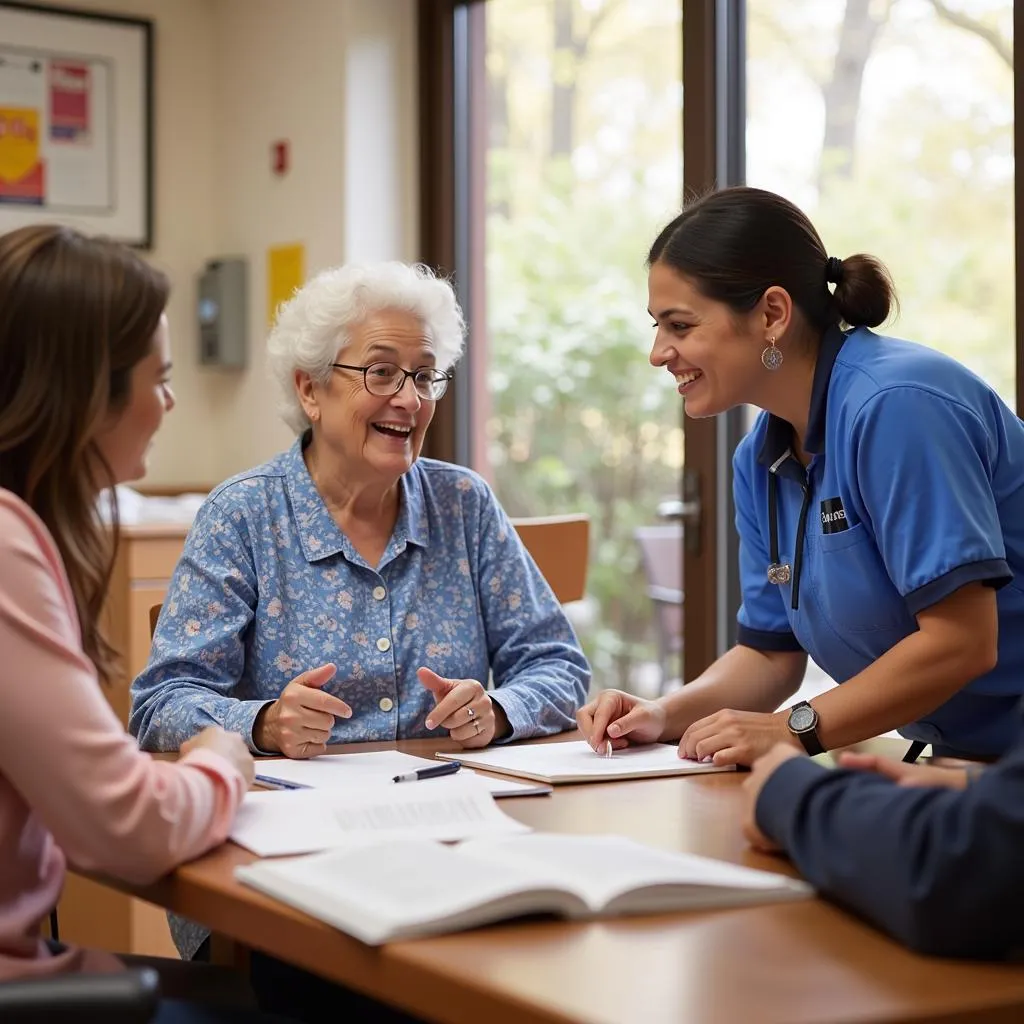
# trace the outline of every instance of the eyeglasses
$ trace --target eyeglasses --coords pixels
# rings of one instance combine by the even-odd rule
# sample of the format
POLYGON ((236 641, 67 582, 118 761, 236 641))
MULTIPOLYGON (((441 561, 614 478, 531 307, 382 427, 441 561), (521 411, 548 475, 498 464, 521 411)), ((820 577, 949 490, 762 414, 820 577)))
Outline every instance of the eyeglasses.
POLYGON ((376 362, 366 366, 359 366, 335 363, 329 364, 335 368, 361 372, 365 388, 369 393, 380 396, 389 396, 400 393, 407 378, 412 378, 415 391, 423 400, 438 401, 446 392, 449 382, 453 379, 453 375, 435 368, 423 367, 409 371, 389 362, 376 362))

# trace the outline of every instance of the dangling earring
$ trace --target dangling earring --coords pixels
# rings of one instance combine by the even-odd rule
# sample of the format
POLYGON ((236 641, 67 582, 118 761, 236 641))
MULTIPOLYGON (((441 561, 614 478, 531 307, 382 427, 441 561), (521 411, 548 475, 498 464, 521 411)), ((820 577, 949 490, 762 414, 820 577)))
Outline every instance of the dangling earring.
POLYGON ((777 348, 775 335, 769 338, 769 345, 762 350, 761 359, 762 363, 766 369, 773 372, 778 370, 782 365, 784 360, 783 353, 777 348))

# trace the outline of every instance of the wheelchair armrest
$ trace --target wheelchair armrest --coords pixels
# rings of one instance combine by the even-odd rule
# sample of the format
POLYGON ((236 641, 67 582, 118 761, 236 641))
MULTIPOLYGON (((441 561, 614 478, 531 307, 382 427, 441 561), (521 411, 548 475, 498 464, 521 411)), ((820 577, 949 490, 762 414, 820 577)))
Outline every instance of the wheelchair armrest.
POLYGON ((103 974, 64 974, 0 983, 0 1020, 5 1024, 126 1024, 149 1024, 155 1015, 159 998, 159 977, 153 969, 143 968, 103 974))

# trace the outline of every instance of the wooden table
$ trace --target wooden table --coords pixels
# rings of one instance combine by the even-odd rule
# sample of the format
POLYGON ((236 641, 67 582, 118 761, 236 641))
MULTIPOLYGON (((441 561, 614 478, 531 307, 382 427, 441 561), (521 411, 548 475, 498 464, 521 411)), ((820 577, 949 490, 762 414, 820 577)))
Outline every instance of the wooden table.
MULTIPOLYGON (((986 965, 927 959, 905 951, 863 923, 820 900, 777 905, 584 923, 534 920, 374 949, 234 882, 233 868, 255 858, 229 843, 152 886, 125 890, 203 923, 223 935, 400 1006, 428 1020, 456 1024, 568 1022, 669 1024, 772 1024, 860 1024, 864 1022, 1015 1022, 1024 1020, 1024 966, 986 965)), ((750 852, 739 833, 742 775, 730 774, 558 787, 552 796, 502 799, 501 809, 535 829, 575 833, 613 832, 668 850, 690 851, 756 867, 793 873, 786 861, 750 852)), ((397 743, 397 749, 426 756, 445 745, 437 740, 397 743)), ((361 744, 344 750, 393 749, 390 744, 361 744)))

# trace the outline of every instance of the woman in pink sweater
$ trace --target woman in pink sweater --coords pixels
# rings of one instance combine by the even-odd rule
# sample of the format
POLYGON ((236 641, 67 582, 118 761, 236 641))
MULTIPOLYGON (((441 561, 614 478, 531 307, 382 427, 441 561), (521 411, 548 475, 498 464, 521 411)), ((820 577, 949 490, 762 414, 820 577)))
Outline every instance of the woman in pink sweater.
MULTIPOLYGON (((222 842, 254 772, 251 757, 239 735, 210 727, 186 744, 177 763, 157 761, 139 751, 114 714, 101 688, 111 676, 115 654, 101 631, 100 612, 111 571, 113 546, 95 511, 100 490, 142 476, 151 439, 173 405, 166 316, 168 280, 126 248, 54 225, 24 228, 0 237, 0 814, 0 981, 72 971, 123 969, 123 963, 106 953, 47 944, 39 930, 60 896, 67 863, 139 883, 151 881, 222 842)), ((158 1021, 258 1020, 168 1001, 161 1006, 158 1021)))

